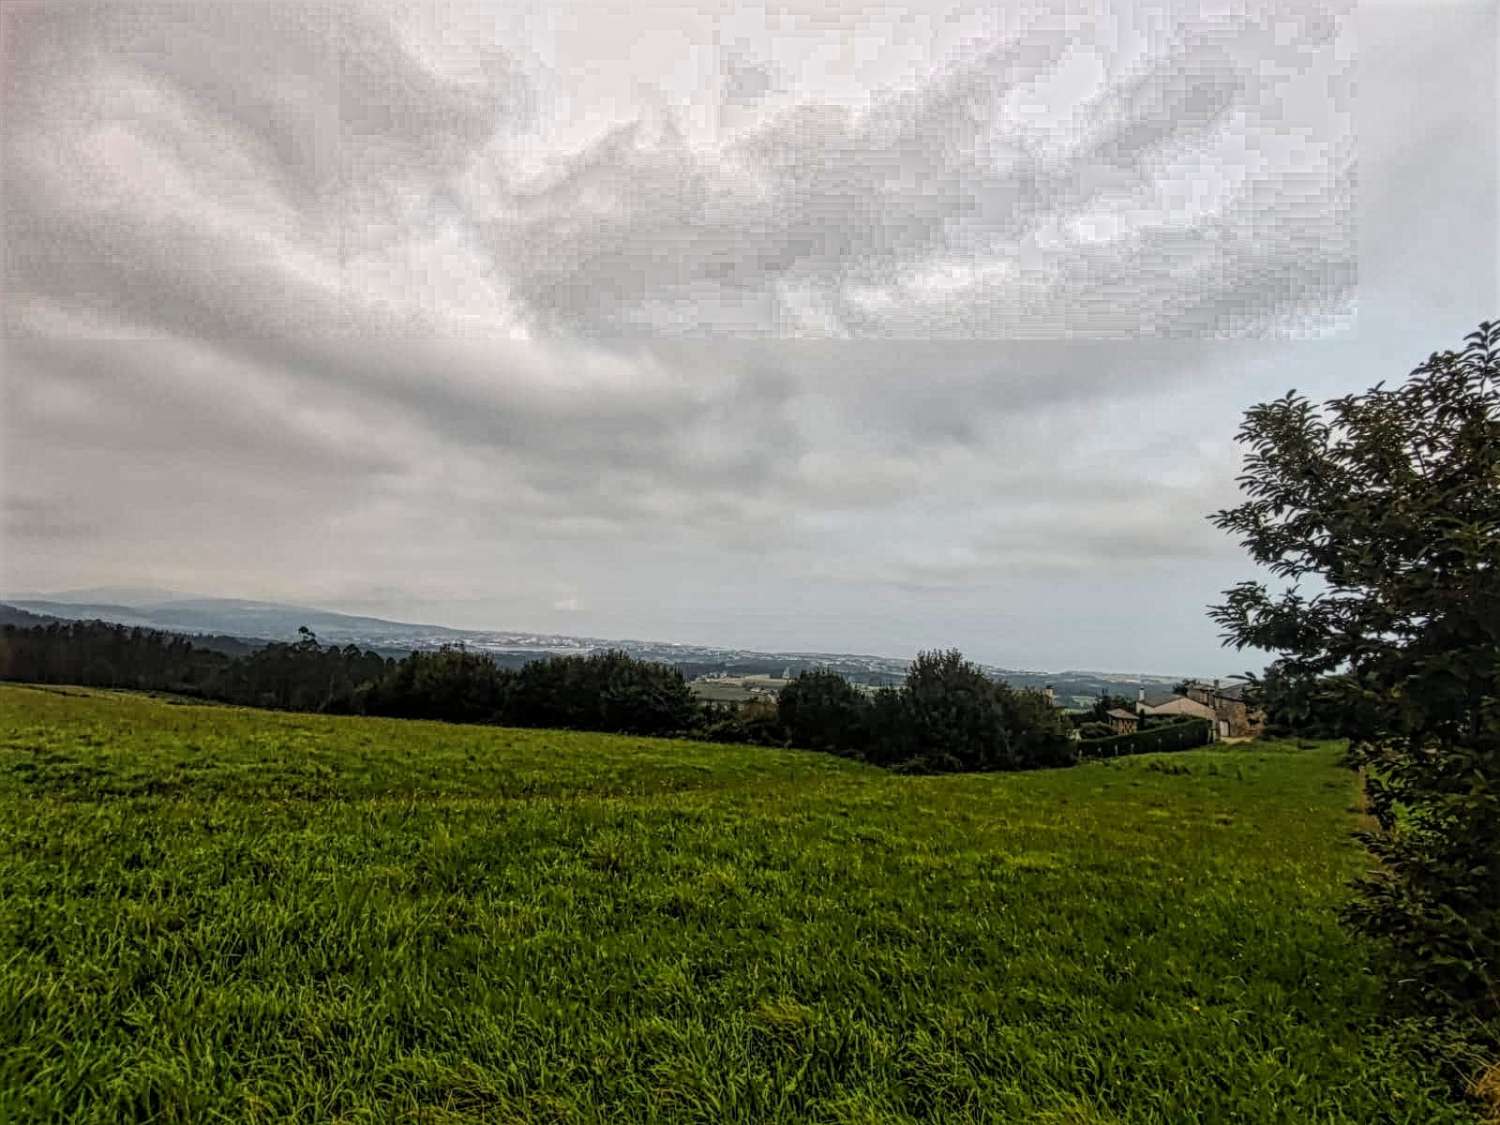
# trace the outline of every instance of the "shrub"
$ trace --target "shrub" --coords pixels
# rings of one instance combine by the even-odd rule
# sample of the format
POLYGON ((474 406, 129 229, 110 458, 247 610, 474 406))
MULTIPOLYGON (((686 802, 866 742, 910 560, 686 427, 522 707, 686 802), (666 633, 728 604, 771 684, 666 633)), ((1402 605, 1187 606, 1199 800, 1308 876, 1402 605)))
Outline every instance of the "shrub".
POLYGON ((783 746, 787 745, 787 736, 779 717, 777 703, 768 699, 751 699, 739 707, 739 721, 743 724, 746 742, 758 745, 783 746))

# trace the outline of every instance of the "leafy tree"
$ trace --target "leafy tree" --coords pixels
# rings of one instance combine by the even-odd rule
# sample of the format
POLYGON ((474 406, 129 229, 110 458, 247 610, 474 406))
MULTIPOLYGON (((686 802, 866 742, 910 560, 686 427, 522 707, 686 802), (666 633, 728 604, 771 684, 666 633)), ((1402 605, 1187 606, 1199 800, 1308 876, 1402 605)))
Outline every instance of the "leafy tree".
POLYGON ((1292 737, 1337 738, 1344 727, 1339 713, 1347 696, 1335 676, 1313 676, 1300 672, 1279 659, 1266 667, 1262 676, 1248 675, 1245 698, 1247 705, 1261 711, 1264 716, 1262 737, 1271 739, 1292 737))
POLYGON ((1279 673, 1294 680, 1327 679, 1354 764, 1361 767, 1376 828, 1362 836, 1379 863, 1347 917, 1384 941, 1393 956, 1397 991, 1453 1011, 1500 1015, 1500 566, 1500 324, 1485 322, 1460 351, 1433 353, 1400 388, 1382 386, 1315 406, 1295 392, 1248 410, 1237 439, 1248 449, 1240 485, 1248 500, 1209 518, 1239 537, 1253 559, 1289 585, 1275 594, 1260 582, 1241 582, 1211 611, 1229 643, 1278 652, 1279 673))
POLYGON ((1062 711, 1055 707, 1044 694, 1033 690, 1017 689, 1001 682, 996 687, 1006 738, 1007 751, 1015 768, 1048 768, 1075 764, 1077 753, 1071 735, 1071 725, 1062 711))
POLYGON ((792 745, 812 749, 841 752, 858 751, 865 738, 865 722, 870 705, 863 695, 841 675, 828 669, 815 669, 797 673, 782 689, 777 699, 777 716, 792 745))
POLYGON ((517 674, 505 720, 523 725, 662 735, 688 731, 693 727, 700 710, 679 668, 635 659, 622 651, 612 650, 583 656, 551 657, 526 664, 517 674))
POLYGON ((697 721, 691 729, 692 737, 705 741, 729 743, 744 743, 749 741, 749 734, 736 706, 726 702, 705 701, 701 704, 697 721))
POLYGON ((1010 764, 1003 717, 996 694, 996 684, 956 649, 919 653, 909 670, 904 688, 911 767, 936 771, 995 768, 1010 764))
POLYGON ((993 680, 956 650, 919 652, 900 689, 882 688, 863 708, 862 756, 873 763, 908 772, 1007 770, 1071 764, 1076 757, 1069 720, 1039 692, 1015 689, 993 680))
POLYGON ((1110 695, 1106 692, 1100 695, 1091 707, 1088 713, 1092 720, 1102 722, 1108 722, 1108 712, 1113 709, 1122 709, 1134 714, 1136 709, 1134 704, 1123 697, 1110 695))
POLYGON ((878 694, 871 714, 872 732, 869 752, 871 760, 910 771, 931 772, 979 770, 1006 770, 1071 763, 1073 751, 1067 720, 1037 692, 1015 690, 991 679, 957 650, 919 652, 898 694, 878 694))
POLYGON ((866 760, 878 765, 887 766, 912 759, 916 752, 911 730, 910 715, 905 687, 884 686, 878 689, 871 698, 867 713, 861 749, 866 760))
POLYGON ((621 651, 613 650, 586 658, 599 680, 599 725, 594 729, 645 734, 673 734, 688 729, 694 721, 697 704, 680 670, 673 666, 636 659, 621 651))
POLYGON ((221 681, 210 688, 216 697, 253 705, 294 710, 348 712, 356 709, 358 690, 386 674, 386 661, 375 653, 361 652, 354 647, 321 646, 312 631, 304 626, 298 629, 299 639, 291 643, 273 642, 229 664, 221 681))
POLYGON ((486 654, 468 651, 461 645, 445 645, 435 651, 413 651, 395 665, 388 674, 362 693, 366 713, 399 717, 433 719, 454 722, 500 722, 509 700, 513 676, 495 665, 486 654))
POLYGON ((230 660, 222 653, 194 646, 186 637, 95 621, 75 621, 28 627, 7 625, 0 629, 0 679, 165 691, 196 695, 210 694, 218 689, 230 660))

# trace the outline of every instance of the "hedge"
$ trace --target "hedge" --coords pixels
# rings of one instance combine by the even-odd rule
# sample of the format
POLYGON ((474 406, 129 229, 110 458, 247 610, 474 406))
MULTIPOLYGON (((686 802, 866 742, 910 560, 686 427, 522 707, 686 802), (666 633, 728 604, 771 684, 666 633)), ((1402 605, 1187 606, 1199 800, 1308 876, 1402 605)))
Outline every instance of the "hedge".
POLYGON ((1208 719, 1186 718, 1175 723, 1133 733, 1112 736, 1104 738, 1080 740, 1078 744, 1080 759, 1111 757, 1146 753, 1184 750, 1208 744, 1211 737, 1211 727, 1208 719))

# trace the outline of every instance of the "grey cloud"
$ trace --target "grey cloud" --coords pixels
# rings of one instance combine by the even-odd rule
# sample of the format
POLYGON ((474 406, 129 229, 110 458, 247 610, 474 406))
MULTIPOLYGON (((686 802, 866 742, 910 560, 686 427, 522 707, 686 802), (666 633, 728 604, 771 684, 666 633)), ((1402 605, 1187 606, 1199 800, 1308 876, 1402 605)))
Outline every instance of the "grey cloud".
POLYGON ((8 497, 0 507, 0 524, 4 524, 4 537, 29 544, 42 543, 49 547, 55 544, 76 544, 98 533, 98 529, 94 524, 74 517, 43 500, 30 500, 18 497, 8 497))
POLYGON ((998 488, 997 502, 980 511, 927 513, 927 537, 902 536, 908 521, 894 521, 893 549, 882 554, 878 565, 859 565, 840 572, 849 580, 908 591, 960 591, 991 588, 1019 577, 1058 580, 1110 576, 1112 582, 1152 573, 1163 566, 1214 561, 1231 564, 1238 556, 1234 546, 1206 522, 1204 516, 1226 497, 1223 488, 1161 485, 1139 475, 1106 477, 1078 472, 1066 485, 1052 479, 1016 479, 998 488))
MULTIPOLYGON (((343 404, 311 394, 287 380, 276 380, 236 365, 215 349, 168 341, 20 340, 7 340, 0 352, 13 379, 8 405, 13 415, 65 431, 71 444, 96 454, 142 452, 142 437, 170 437, 155 450, 164 461, 200 460, 256 466, 273 461, 280 471, 355 478, 398 470, 402 463, 363 426, 339 425, 343 404)), ((15 440, 22 446, 30 444, 30 435, 23 431, 15 440)))
POLYGON ((754 103, 778 86, 776 69, 772 63, 755 61, 732 56, 723 65, 724 91, 723 96, 726 103, 740 105, 754 103))
POLYGON ((19 126, 13 137, 61 123, 76 127, 122 119, 148 133, 157 125, 150 113, 131 112, 140 95, 117 105, 110 93, 139 84, 179 97, 199 127, 227 133, 303 206, 319 201, 337 207, 349 176, 418 172, 423 178, 452 167, 492 132, 497 115, 526 121, 529 93, 523 80, 496 50, 489 83, 479 88, 440 81, 405 49, 387 22, 362 5, 286 2, 174 4, 18 2, 7 5, 6 25, 10 71, 8 98, 19 126), (59 81, 84 85, 84 92, 59 98, 59 81))
MULTIPOLYGON (((510 159, 552 94, 521 56, 492 51, 474 83, 443 78, 377 11, 341 5, 6 5, 4 450, 5 578, 21 586, 143 580, 218 593, 318 597, 376 589, 394 614, 401 599, 475 607, 469 622, 735 642, 803 636, 802 647, 988 642, 994 618, 1025 622, 1039 663, 1103 619, 1160 639, 1161 606, 1191 614, 1244 568, 1202 515, 1233 496, 1233 426, 1245 404, 1308 382, 1344 391, 1444 342, 1448 321, 1389 297, 1416 274, 1468 292, 1455 220, 1384 187, 1382 231, 1424 230, 1422 243, 1386 252, 1386 313, 1360 338, 1309 350, 1252 339, 1269 327, 1285 335, 1353 293, 1354 153, 1340 146, 1298 178, 1273 154, 1203 216, 1096 243, 1069 226, 1190 178, 1240 118, 1274 131, 1275 96, 1334 23, 1273 44, 1232 11, 1216 25, 1182 5, 1182 30, 1099 90, 1062 146, 1013 126, 1009 97, 1062 68, 1068 38, 1043 23, 1006 53, 978 54, 862 113, 818 104, 771 114, 717 165, 658 115, 556 156, 551 173, 520 180, 510 159), (774 339, 775 332, 893 336, 932 329, 1051 339, 774 339), (940 285, 954 251, 972 267, 967 289, 940 285), (723 328, 734 338, 670 338, 683 328, 723 328), (987 255, 1018 266, 986 275, 987 255), (548 607, 583 605, 565 622, 548 607), (342 86, 323 64, 343 59, 342 86)), ((1471 187, 1485 149, 1448 143, 1424 148, 1423 173, 1463 187, 1470 221, 1484 193, 1471 187)), ((1417 165, 1387 136, 1384 167, 1417 165)), ((786 96, 787 73, 747 114, 786 96)))
MULTIPOLYGON (((1249 139, 1268 132, 1286 138, 1273 61, 1306 68, 1319 62, 1306 39, 1277 52, 1256 32, 1257 11, 1196 27, 1094 99, 1074 128, 1093 132, 1078 152, 1053 157, 1003 122, 1009 94, 1055 65, 1070 37, 1058 27, 992 50, 902 97, 880 101, 866 114, 814 102, 794 108, 726 147, 722 169, 697 157, 669 123, 652 139, 641 121, 620 127, 575 158, 558 181, 516 200, 518 216, 493 219, 488 236, 524 306, 539 324, 593 333, 642 329, 660 333, 936 337, 1119 334, 1171 328, 1176 306, 1210 288, 1242 314, 1293 307, 1316 313, 1343 297, 1351 271, 1328 273, 1317 262, 1352 256, 1352 218, 1335 181, 1290 177, 1284 165, 1257 175, 1251 202, 1207 219, 1210 231, 1152 223, 1135 244, 1089 245, 1051 231, 1097 206, 1119 215, 1123 200, 1178 174, 1211 181, 1226 171, 1197 151, 1237 114, 1249 139), (965 264, 998 273, 994 280, 932 298, 910 290, 912 275, 927 267, 950 271, 965 264), (1181 174, 1153 167, 1165 153, 1183 162, 1181 174), (1297 190, 1313 190, 1320 209, 1297 207, 1297 190), (1260 269, 1239 263, 1252 244, 1260 269), (1123 318, 1095 309, 1143 309, 1123 318)), ((1197 316, 1177 329, 1214 335, 1222 326, 1202 312, 1219 306, 1196 302, 1197 316)))
MULTIPOLYGON (((198 335, 442 330, 442 259, 428 258, 434 294, 379 295, 383 255, 401 255, 403 239, 453 228, 492 296, 489 319, 553 332, 944 337, 1153 332, 1219 332, 1219 309, 1318 308, 1348 287, 1351 271, 1319 266, 1350 243, 1346 207, 1297 208, 1282 167, 1257 181, 1250 202, 1178 231, 1154 221, 1134 240, 1081 241, 1062 227, 1102 207, 1107 217, 1174 174, 1150 165, 1164 150, 1182 153, 1184 174, 1213 178, 1222 171, 1193 151, 1232 108, 1262 131, 1273 82, 1254 67, 1270 51, 1254 34, 1253 12, 1219 23, 1185 20, 1186 33, 1091 100, 1072 128, 1093 134, 1077 152, 1058 157, 1006 122, 1007 98, 1057 65, 1072 33, 1047 24, 863 112, 809 102, 778 115, 710 160, 689 147, 670 119, 626 123, 575 155, 544 188, 520 188, 488 142, 533 120, 534 90, 518 65, 496 53, 486 82, 463 85, 435 78, 379 19, 363 9, 285 4, 152 7, 22 4, 9 19, 15 68, 9 98, 22 125, 7 138, 7 285, 24 323, 28 295, 92 303, 107 314, 149 326, 169 308, 198 335), (153 203, 141 176, 159 173, 167 196, 153 203), (104 98, 57 90, 61 74, 104 98)), ((1333 186, 1312 177, 1303 184, 1322 203, 1333 186)))

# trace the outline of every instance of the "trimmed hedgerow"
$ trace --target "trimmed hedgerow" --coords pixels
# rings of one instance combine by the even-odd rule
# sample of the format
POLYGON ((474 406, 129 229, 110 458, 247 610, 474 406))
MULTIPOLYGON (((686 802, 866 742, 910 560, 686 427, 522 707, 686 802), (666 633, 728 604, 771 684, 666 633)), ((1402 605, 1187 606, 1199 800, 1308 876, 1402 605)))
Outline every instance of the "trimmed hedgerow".
POLYGON ((1096 739, 1084 739, 1079 742, 1080 758, 1113 757, 1146 753, 1185 750, 1205 745, 1210 741, 1211 729, 1208 720, 1197 718, 1186 718, 1177 722, 1147 730, 1096 739))

